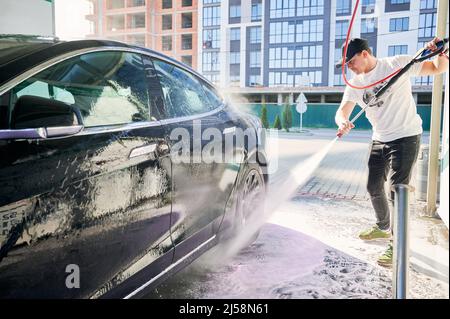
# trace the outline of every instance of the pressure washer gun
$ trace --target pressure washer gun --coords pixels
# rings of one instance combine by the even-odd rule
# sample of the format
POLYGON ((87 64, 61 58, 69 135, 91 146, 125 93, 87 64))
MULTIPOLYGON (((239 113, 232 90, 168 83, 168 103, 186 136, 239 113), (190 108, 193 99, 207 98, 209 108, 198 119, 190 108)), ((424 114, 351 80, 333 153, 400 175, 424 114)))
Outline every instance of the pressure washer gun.
MULTIPOLYGON (((363 114, 367 107, 371 105, 385 93, 389 87, 390 87, 404 74, 416 63, 418 63, 428 59, 439 54, 441 54, 448 49, 445 48, 445 44, 449 43, 449 38, 444 38, 444 39, 436 43, 437 49, 433 51, 429 49, 424 48, 407 64, 385 84, 384 84, 382 88, 376 92, 370 100, 354 117, 350 122, 353 124, 359 117, 363 114)), ((343 136, 342 132, 335 135, 339 138, 343 136)))

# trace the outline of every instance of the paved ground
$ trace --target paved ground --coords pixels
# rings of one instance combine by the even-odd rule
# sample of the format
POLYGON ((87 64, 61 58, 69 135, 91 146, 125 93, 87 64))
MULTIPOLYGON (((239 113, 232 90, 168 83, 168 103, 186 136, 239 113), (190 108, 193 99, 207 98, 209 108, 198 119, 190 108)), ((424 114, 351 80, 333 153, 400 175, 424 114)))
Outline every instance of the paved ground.
MULTIPOLYGON (((376 260, 386 247, 388 242, 364 242, 357 238, 358 232, 374 223, 375 218, 365 190, 366 162, 370 138, 369 132, 355 131, 350 135, 332 144, 334 130, 315 130, 308 134, 282 133, 277 141, 277 148, 273 148, 271 155, 279 168, 272 174, 267 198, 269 214, 264 219, 260 236, 254 244, 236 253, 233 248, 219 247, 206 254, 176 276, 156 289, 148 298, 392 298, 392 271, 377 265, 376 260)), ((418 204, 414 198, 411 207, 410 230, 411 263, 410 272, 410 297, 415 298, 449 298, 449 263, 448 230, 440 220, 421 216, 418 204)))

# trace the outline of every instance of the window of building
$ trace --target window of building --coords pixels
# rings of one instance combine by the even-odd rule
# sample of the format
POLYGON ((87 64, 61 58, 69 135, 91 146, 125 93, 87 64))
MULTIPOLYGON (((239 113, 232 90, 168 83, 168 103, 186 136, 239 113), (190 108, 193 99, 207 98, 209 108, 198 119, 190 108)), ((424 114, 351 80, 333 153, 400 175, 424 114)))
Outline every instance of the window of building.
POLYGON ((317 45, 315 46, 307 46, 297 47, 296 51, 295 67, 299 68, 314 67, 322 67, 323 61, 323 45, 317 45))
POLYGON ((336 31, 335 38, 338 39, 345 39, 346 37, 349 25, 349 21, 347 20, 339 20, 341 21, 336 21, 336 31))
POLYGON ((309 81, 310 85, 318 85, 322 84, 322 71, 310 71, 306 72, 302 72, 301 76, 306 78, 309 77, 309 81))
POLYGON ((220 24, 220 6, 214 6, 212 7, 204 7, 203 10, 203 25, 204 27, 209 26, 219 26, 220 24))
POLYGON ((296 28, 297 38, 297 42, 318 42, 323 41, 323 20, 322 19, 318 20, 304 20, 299 23, 297 23, 296 28))
POLYGON ((252 44, 256 44, 261 43, 261 27, 259 26, 255 26, 257 27, 250 27, 250 43, 252 44))
POLYGON ((362 5, 361 9, 363 14, 375 13, 375 0, 362 0, 362 5))
POLYGON ((324 13, 324 0, 297 0, 297 16, 308 16, 323 15, 324 13))
POLYGON ((376 31, 377 27, 377 19, 375 18, 370 18, 366 19, 361 19, 361 33, 372 33, 376 31))
MULTIPOLYGON (((295 4, 296 6, 295 0, 270 0, 270 18, 295 17, 295 4)), ((299 0, 302 1, 304 0, 299 0)))
POLYGON ((262 18, 262 3, 253 3, 251 7, 251 21, 260 21, 262 18))
MULTIPOLYGON (((334 74, 334 80, 333 85, 336 86, 344 86, 346 85, 341 72, 337 73, 339 74, 334 74)), ((351 74, 350 74, 347 69, 346 76, 346 78, 349 79, 351 78, 351 74)))
POLYGON ((206 49, 213 49, 220 48, 220 29, 206 29, 208 30, 203 30, 203 48, 206 49))
POLYGON ((233 86, 238 86, 240 83, 240 74, 230 74, 230 85, 233 86))
POLYGON ((269 72, 269 85, 270 87, 275 86, 294 86, 294 82, 295 74, 290 72, 269 72))
POLYGON ((351 13, 351 0, 337 0, 336 7, 336 14, 340 15, 349 14, 351 13))
POLYGON ((132 7, 145 6, 145 0, 131 0, 130 2, 129 0, 129 5, 127 6, 132 7))
POLYGON ((181 46, 182 50, 191 50, 192 48, 192 34, 183 34, 181 37, 181 42, 182 40, 181 46))
POLYGON ((124 8, 125 6, 125 1, 123 0, 108 0, 107 4, 107 8, 110 9, 117 9, 124 8))
POLYGON ((286 22, 288 21, 284 22, 274 22, 269 24, 269 43, 291 43, 295 42, 295 21, 286 22))
POLYGON ((230 64, 240 64, 240 52, 230 52, 230 64))
POLYGON ((394 18, 390 19, 389 31, 391 32, 408 31, 409 29, 409 18, 407 17, 403 17, 405 18, 394 18))
POLYGON ((219 74, 204 74, 204 77, 210 81, 216 84, 219 83, 219 74))
POLYGON ((214 71, 219 71, 219 52, 203 52, 202 61, 202 68, 203 72, 214 71))
POLYGON ((187 55, 185 56, 181 56, 181 61, 185 64, 191 67, 192 67, 192 55, 187 55))
POLYGON ((334 54, 335 60, 334 58, 335 63, 337 63, 341 61, 342 59, 342 54, 343 56, 342 49, 340 48, 335 48, 335 52, 334 54))
POLYGON ((222 1, 220 0, 203 0, 203 4, 208 4, 219 3, 222 1))
POLYGON ((230 41, 233 41, 240 40, 240 28, 231 28, 230 31, 230 41))
POLYGON ((145 28, 145 13, 136 13, 131 15, 131 19, 129 19, 129 23, 130 23, 129 27, 132 28, 145 28))
POLYGON ((257 68, 261 67, 261 51, 250 51, 249 60, 249 66, 252 68, 257 68))
MULTIPOLYGON (((415 77, 414 80, 415 85, 425 85, 425 86, 434 84, 433 83, 433 76, 424 76, 420 77, 415 77)), ((417 46, 417 50, 419 50, 423 48, 425 46, 426 42, 422 41, 419 41, 417 46)))
POLYGON ((231 5, 229 9, 229 14, 230 18, 240 18, 241 16, 241 5, 231 5))
POLYGON ((192 12, 188 12, 190 13, 183 13, 181 14, 182 22, 182 28, 192 28, 192 12))
POLYGON ((262 80, 261 75, 250 75, 249 78, 249 86, 261 86, 262 84, 262 80))
POLYGON ((419 21, 419 38, 429 37, 433 37, 435 33, 436 27, 436 13, 426 13, 424 14, 420 14, 419 21))
MULTIPOLYGON (((110 125, 117 125, 150 120, 149 97, 142 58, 139 54, 111 51, 103 52, 88 53, 65 60, 48 68, 19 84, 12 89, 12 96, 19 98, 24 95, 35 96, 58 101, 74 106, 79 110, 85 127, 92 127, 110 125)), ((67 125, 75 125, 73 118, 67 120, 67 125)), ((52 126, 53 121, 49 118, 48 126, 52 126)), ((31 124, 29 128, 33 128, 31 124)))
POLYGON ((390 0, 391 4, 395 5, 396 4, 405 4, 410 3, 410 0, 390 0))
POLYGON ((129 42, 130 44, 134 44, 140 46, 145 47, 145 35, 143 34, 137 34, 133 35, 130 35, 129 38, 129 42))
POLYGON ((162 36, 162 50, 165 51, 171 51, 172 49, 172 36, 162 36))
POLYGON ((294 68, 295 66, 295 47, 280 47, 276 48, 269 48, 269 68, 294 68))
POLYGON ((165 14, 167 15, 162 15, 162 30, 171 30, 172 28, 172 15, 170 14, 165 14))
POLYGON ((182 7, 188 7, 192 6, 192 0, 182 0, 182 7))
POLYGON ((388 56, 403 55, 407 54, 408 52, 408 46, 406 45, 391 45, 393 46, 388 46, 388 56))
POLYGON ((123 30, 125 27, 125 16, 121 14, 122 15, 116 15, 108 16, 107 18, 107 22, 108 30, 111 31, 123 30))
POLYGON ((168 9, 172 8, 172 0, 162 0, 162 9, 168 9))
MULTIPOLYGON (((236 82, 240 83, 240 68, 238 67, 236 68, 230 68, 230 82, 236 82)), ((237 84, 238 83, 234 83, 235 84, 237 84)), ((232 83, 232 85, 234 84, 232 83)))
POLYGON ((437 7, 437 0, 421 0, 420 5, 420 9, 436 9, 437 7))
POLYGON ((171 64, 155 59, 154 62, 155 69, 159 79, 163 93, 166 109, 168 114, 172 118, 195 115, 207 112, 213 109, 213 108, 201 86, 200 80, 194 75, 171 64))

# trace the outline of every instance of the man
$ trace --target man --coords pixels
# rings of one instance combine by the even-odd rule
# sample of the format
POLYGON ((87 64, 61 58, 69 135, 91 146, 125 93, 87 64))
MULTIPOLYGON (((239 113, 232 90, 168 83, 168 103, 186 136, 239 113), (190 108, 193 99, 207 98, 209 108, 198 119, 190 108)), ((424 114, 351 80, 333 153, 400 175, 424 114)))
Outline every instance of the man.
MULTIPOLYGON (((418 155, 422 130, 422 121, 417 111, 415 102, 413 98, 410 77, 435 75, 445 72, 448 67, 448 59, 443 56, 439 56, 433 60, 415 64, 384 93, 379 100, 373 101, 366 109, 365 113, 373 129, 373 134, 368 165, 369 169, 367 187, 376 216, 376 225, 371 228, 360 233, 359 237, 364 240, 370 240, 384 238, 391 239, 390 205, 393 207, 394 193, 390 191, 389 204, 384 187, 385 182, 388 178, 391 185, 409 183, 412 170, 418 155)), ((349 41, 346 57, 337 67, 345 65, 356 75, 349 82, 354 86, 367 86, 380 80, 397 70, 403 67, 412 60, 413 56, 401 55, 379 59, 374 56, 365 39, 355 38, 349 41)), ((362 90, 346 87, 340 106, 336 113, 335 120, 340 134, 346 134, 355 126, 348 120, 356 104, 365 107, 384 82, 374 87, 362 90)), ((378 260, 379 265, 388 266, 392 264, 392 246, 390 243, 388 249, 378 260)), ((431 42, 427 43, 426 48, 434 50, 439 39, 435 38, 431 42)))

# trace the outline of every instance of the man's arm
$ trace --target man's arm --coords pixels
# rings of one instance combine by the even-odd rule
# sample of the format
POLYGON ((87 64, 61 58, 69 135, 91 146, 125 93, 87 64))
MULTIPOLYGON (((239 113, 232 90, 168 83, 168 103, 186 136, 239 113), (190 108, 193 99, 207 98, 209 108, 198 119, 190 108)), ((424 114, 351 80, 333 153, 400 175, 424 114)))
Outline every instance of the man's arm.
MULTIPOLYGON (((439 56, 431 61, 428 61, 422 62, 421 66, 421 70, 420 70, 418 75, 421 76, 428 76, 437 75, 446 72, 448 69, 449 62, 447 58, 443 55, 439 55, 439 56)), ((438 38, 434 38, 434 39, 426 44, 426 49, 436 50, 437 49, 436 42, 438 42, 441 40, 438 38)))
POLYGON ((343 134, 347 134, 353 127, 354 129, 354 124, 350 122, 349 118, 356 104, 355 102, 347 101, 343 101, 339 107, 336 113, 335 117, 335 121, 338 127, 338 133, 343 134))

